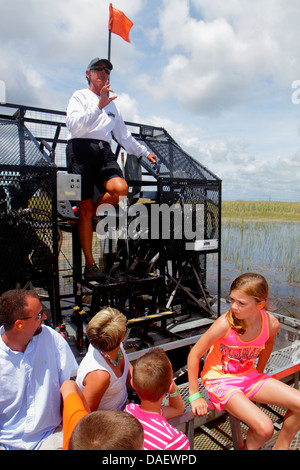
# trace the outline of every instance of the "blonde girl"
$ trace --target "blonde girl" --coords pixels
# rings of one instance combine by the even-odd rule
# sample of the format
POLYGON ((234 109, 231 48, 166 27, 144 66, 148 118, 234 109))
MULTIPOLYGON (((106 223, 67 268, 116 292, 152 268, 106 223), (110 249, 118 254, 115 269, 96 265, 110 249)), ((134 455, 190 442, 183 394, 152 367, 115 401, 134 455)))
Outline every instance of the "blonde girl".
POLYGON ((207 402, 202 399, 198 389, 199 363, 200 359, 209 351, 201 374, 201 378, 213 405, 219 410, 224 409, 247 424, 249 428, 244 449, 258 449, 273 436, 274 428, 271 419, 259 408, 252 402, 277 405, 287 409, 282 428, 273 449, 288 449, 293 438, 300 427, 300 391, 268 376, 263 372, 273 348, 275 337, 280 328, 278 320, 266 310, 269 295, 267 282, 263 276, 253 273, 245 273, 240 276, 232 283, 230 291, 231 307, 227 313, 219 317, 201 337, 192 349, 188 357, 189 395, 192 410, 194 415, 204 415, 207 411, 207 402))
POLYGON ((131 378, 131 367, 122 343, 126 333, 127 318, 116 309, 110 307, 100 310, 91 320, 87 326, 86 333, 88 339, 90 343, 87 353, 79 365, 76 382, 83 393, 85 399, 91 411, 102 410, 122 410, 127 402, 127 383, 129 383, 131 378))

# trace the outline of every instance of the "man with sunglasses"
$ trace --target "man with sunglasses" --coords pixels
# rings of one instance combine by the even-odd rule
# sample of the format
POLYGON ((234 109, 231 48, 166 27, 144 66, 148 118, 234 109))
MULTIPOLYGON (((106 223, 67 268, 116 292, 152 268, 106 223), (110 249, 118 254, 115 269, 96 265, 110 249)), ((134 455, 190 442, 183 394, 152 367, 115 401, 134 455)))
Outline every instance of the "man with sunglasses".
POLYGON ((111 149, 112 137, 125 149, 127 153, 139 157, 147 157, 151 163, 155 163, 157 157, 148 151, 146 147, 135 140, 127 128, 119 111, 114 102, 117 96, 110 94, 115 92, 110 88, 109 77, 113 67, 109 60, 96 58, 89 63, 86 72, 86 77, 88 81, 89 87, 75 92, 68 103, 66 124, 69 131, 67 147, 66 151, 68 172, 81 175, 82 189, 82 199, 79 203, 79 220, 78 227, 79 237, 86 261, 85 274, 85 279, 99 281, 106 277, 96 265, 92 252, 92 241, 93 237, 92 218, 96 213, 97 207, 102 204, 114 205, 127 196, 128 187, 121 170, 117 162, 117 158, 111 149), (94 186, 98 189, 100 196, 94 202, 94 186))
POLYGON ((53 329, 42 324, 46 317, 37 294, 33 291, 17 289, 5 292, 0 298, 0 374, 0 448, 10 450, 22 450, 45 449, 54 450, 62 447, 61 412, 61 405, 60 388, 63 382, 76 374, 78 365, 69 346, 63 337, 53 329))

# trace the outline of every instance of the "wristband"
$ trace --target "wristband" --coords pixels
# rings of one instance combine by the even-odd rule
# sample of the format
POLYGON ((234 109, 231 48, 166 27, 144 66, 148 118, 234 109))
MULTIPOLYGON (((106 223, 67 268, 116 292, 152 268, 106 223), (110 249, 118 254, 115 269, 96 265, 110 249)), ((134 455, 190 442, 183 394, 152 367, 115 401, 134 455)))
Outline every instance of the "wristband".
POLYGON ((173 398, 178 396, 179 394, 179 389, 177 385, 176 391, 172 393, 169 393, 169 397, 173 398))
POLYGON ((191 403, 196 400, 202 397, 201 396, 201 395, 199 391, 194 394, 188 397, 189 404, 190 403, 191 403))

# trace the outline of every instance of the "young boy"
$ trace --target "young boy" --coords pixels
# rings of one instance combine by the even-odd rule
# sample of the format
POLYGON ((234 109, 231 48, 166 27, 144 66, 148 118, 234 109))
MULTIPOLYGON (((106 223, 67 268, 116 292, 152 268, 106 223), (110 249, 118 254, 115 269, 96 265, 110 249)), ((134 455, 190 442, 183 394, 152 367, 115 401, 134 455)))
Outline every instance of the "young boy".
POLYGON ((133 415, 142 423, 144 430, 144 450, 189 450, 190 448, 188 439, 183 433, 169 424, 167 419, 183 414, 185 406, 178 389, 173 380, 173 375, 172 366, 166 354, 160 347, 147 352, 134 363, 132 377, 132 385, 141 401, 141 405, 133 404, 129 404, 125 407, 125 411, 133 415), (165 406, 161 406, 166 393, 169 393, 169 404, 165 406))

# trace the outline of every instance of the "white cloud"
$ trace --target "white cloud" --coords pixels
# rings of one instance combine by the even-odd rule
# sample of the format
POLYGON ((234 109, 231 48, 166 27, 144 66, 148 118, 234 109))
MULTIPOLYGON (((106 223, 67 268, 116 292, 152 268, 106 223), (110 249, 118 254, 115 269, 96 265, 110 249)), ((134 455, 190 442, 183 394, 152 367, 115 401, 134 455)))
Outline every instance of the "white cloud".
MULTIPOLYGON (((64 109, 71 92, 71 86, 86 86, 84 77, 85 69, 91 59, 98 56, 107 57, 108 49, 108 31, 109 3, 90 0, 26 0, 12 0, 8 2, 2 2, 1 6, 0 29, 0 38, 2 46, 0 53, 0 78, 6 82, 8 101, 15 102, 23 96, 23 104, 47 106, 54 105, 58 107, 62 97, 56 90, 64 85, 66 89, 61 108, 64 109), (36 92, 44 83, 44 95, 36 92)), ((126 49, 127 55, 123 53, 127 44, 120 38, 115 48, 115 37, 112 41, 114 57, 120 65, 120 69, 124 73, 129 71, 136 55, 134 46, 126 49)), ((142 6, 142 0, 127 0, 126 5, 126 12, 129 17, 136 14, 142 6)), ((113 3, 115 8, 120 8, 121 1, 117 0, 113 3)))
POLYGON ((139 85, 144 87, 145 91, 158 100, 174 97, 182 108, 200 114, 212 113, 227 109, 238 104, 261 99, 268 91, 269 85, 273 83, 277 86, 290 86, 292 80, 300 71, 298 41, 295 41, 298 25, 295 15, 296 4, 293 0, 287 4, 281 0, 271 1, 266 0, 213 2, 209 1, 165 0, 159 19, 161 34, 161 48, 166 54, 167 62, 160 75, 154 80, 144 75, 139 78, 139 85), (191 2, 204 16, 198 19, 192 17, 189 8, 191 2), (294 34, 289 33, 291 25, 294 34))
POLYGON ((138 113, 138 105, 135 99, 131 98, 128 94, 124 93, 120 93, 122 94, 118 94, 117 103, 118 107, 120 110, 122 114, 122 116, 125 121, 138 122, 141 120, 141 119, 138 113))
MULTIPOLYGON (((283 199, 300 200, 297 178, 299 182, 300 107, 292 103, 292 83, 300 79, 299 0, 125 0, 114 0, 113 6, 123 11, 134 23, 130 45, 114 34, 112 38, 112 58, 114 69, 111 79, 118 98, 117 102, 126 120, 142 122, 164 127, 187 152, 206 166, 223 180, 223 196, 235 198, 238 193, 245 198, 256 198, 276 194, 283 199)), ((92 0, 11 0, 1 3, 0 30, 0 79, 4 85, 8 102, 60 109, 64 110, 73 91, 86 86, 85 68, 92 57, 107 56, 108 36, 108 2, 96 2, 92 0)))

